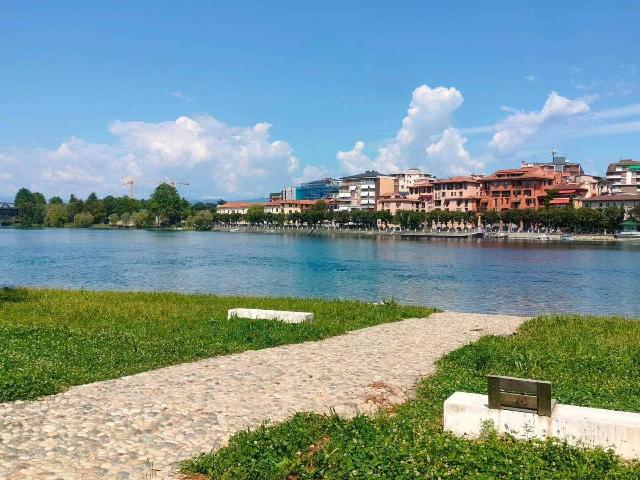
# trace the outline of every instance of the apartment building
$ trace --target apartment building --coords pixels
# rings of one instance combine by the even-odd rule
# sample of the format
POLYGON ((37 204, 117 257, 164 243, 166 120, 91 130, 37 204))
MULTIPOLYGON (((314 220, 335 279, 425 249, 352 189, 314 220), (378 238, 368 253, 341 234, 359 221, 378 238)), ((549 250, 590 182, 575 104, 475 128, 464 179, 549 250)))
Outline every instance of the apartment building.
POLYGON ((228 202, 218 206, 216 210, 217 213, 226 214, 239 214, 243 215, 247 213, 248 210, 251 206, 258 205, 264 208, 265 213, 282 213, 282 205, 278 202, 228 202))
POLYGON ((584 200, 582 205, 586 208, 594 208, 599 209, 615 207, 619 208, 622 207, 627 212, 633 208, 640 206, 640 194, 630 193, 620 193, 616 194, 607 194, 594 196, 584 200))
POLYGON ((398 210, 415 211, 431 211, 433 208, 433 184, 436 178, 429 176, 430 177, 415 181, 412 185, 408 187, 409 193, 407 194, 401 192, 397 193, 381 195, 377 200, 377 210, 382 211, 387 211, 394 215, 398 210))
POLYGON ((437 180, 433 182, 433 208, 437 210, 441 210, 467 212, 474 212, 479 210, 481 194, 481 184, 482 176, 457 176, 452 178, 437 180))
POLYGON ((552 171, 539 166, 514 169, 508 169, 498 170, 493 174, 482 179, 481 186, 480 211, 495 211, 530 208, 537 209, 544 207, 548 190, 562 183, 562 173, 558 171, 552 171))
POLYGON ((580 163, 572 162, 567 161, 567 158, 563 156, 557 156, 553 153, 551 162, 533 162, 529 163, 523 162, 521 164, 521 168, 534 168, 538 167, 548 172, 555 172, 559 173, 569 181, 575 181, 576 178, 584 174, 583 170, 580 163))
POLYGON ((395 178, 375 171, 367 171, 360 174, 344 177, 341 180, 339 190, 337 196, 337 210, 341 211, 362 210, 376 210, 377 200, 382 196, 391 195, 398 192, 395 178))
POLYGON ((609 188, 612 194, 628 193, 633 194, 640 193, 640 162, 629 159, 609 164, 606 177, 609 188))
POLYGON ((399 193, 404 194, 409 193, 411 187, 416 183, 428 180, 435 180, 434 176, 421 171, 420 169, 413 168, 399 173, 394 173, 390 175, 396 179, 397 185, 397 189, 399 193))

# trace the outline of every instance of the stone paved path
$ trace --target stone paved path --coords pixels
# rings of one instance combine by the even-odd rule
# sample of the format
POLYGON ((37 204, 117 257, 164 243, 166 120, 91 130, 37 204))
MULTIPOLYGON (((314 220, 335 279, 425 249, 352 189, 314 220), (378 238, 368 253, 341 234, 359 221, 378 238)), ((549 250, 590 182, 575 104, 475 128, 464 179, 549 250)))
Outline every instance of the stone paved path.
POLYGON ((223 445, 234 432, 259 425, 265 419, 282 421, 297 411, 327 412, 332 406, 340 415, 351 415, 358 411, 371 411, 381 404, 403 401, 411 391, 417 379, 432 372, 434 361, 447 352, 488 334, 510 334, 524 321, 522 317, 444 312, 422 319, 412 319, 359 330, 325 340, 248 352, 173 366, 118 379, 75 387, 63 393, 32 402, 0 403, 0 479, 159 479, 174 476, 179 461, 223 445))

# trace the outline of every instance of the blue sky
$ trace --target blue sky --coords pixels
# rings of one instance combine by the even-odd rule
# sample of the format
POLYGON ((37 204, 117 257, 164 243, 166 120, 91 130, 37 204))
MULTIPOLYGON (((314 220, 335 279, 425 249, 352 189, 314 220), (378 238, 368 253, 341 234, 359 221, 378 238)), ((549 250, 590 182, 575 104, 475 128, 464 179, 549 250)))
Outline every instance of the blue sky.
POLYGON ((146 195, 159 180, 174 179, 192 183, 181 192, 190 198, 259 196, 288 184, 326 174, 338 175, 372 167, 387 170, 419 165, 441 176, 515 166, 522 160, 548 158, 551 147, 584 164, 589 172, 602 173, 610 161, 640 157, 640 3, 621 1, 612 6, 602 2, 449 2, 160 2, 36 2, 4 0, 0 20, 0 197, 10 196, 23 184, 47 194, 125 193, 122 178, 133 176, 137 195, 146 195))

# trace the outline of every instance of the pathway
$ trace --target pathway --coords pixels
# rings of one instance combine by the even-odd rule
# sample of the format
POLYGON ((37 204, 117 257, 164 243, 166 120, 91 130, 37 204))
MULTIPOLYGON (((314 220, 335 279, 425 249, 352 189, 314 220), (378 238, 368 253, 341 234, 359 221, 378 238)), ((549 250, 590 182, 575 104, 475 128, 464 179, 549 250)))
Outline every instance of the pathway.
POLYGON ((235 431, 258 426, 265 419, 281 421, 298 411, 326 412, 333 407, 340 415, 351 415, 358 411, 371 411, 381 404, 402 402, 411 391, 417 379, 432 372, 435 360, 447 352, 488 334, 510 334, 524 321, 522 317, 445 312, 422 319, 413 319, 371 327, 321 341, 279 347, 208 359, 164 368, 123 378, 74 387, 65 392, 33 402, 20 401, 0 404, 0 479, 159 479, 173 476, 179 461, 223 445, 235 431))

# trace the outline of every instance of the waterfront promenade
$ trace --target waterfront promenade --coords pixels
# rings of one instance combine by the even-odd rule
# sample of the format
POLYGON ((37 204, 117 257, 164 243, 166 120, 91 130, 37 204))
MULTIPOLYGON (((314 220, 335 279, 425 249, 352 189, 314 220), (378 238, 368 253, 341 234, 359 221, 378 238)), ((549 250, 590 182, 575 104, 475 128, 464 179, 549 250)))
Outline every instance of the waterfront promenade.
POLYGON ((411 319, 359 330, 318 342, 309 342, 207 359, 113 380, 75 387, 63 393, 32 402, 23 401, 0 404, 0 479, 96 479, 101 478, 134 479, 175 477, 178 462, 199 453, 221 447, 235 431, 259 426, 265 420, 282 421, 298 411, 328 412, 333 408, 339 415, 350 416, 359 411, 370 412, 380 407, 405 401, 419 377, 433 373, 435 361, 444 354, 485 335, 513 333, 525 317, 444 312, 421 319, 411 319))

